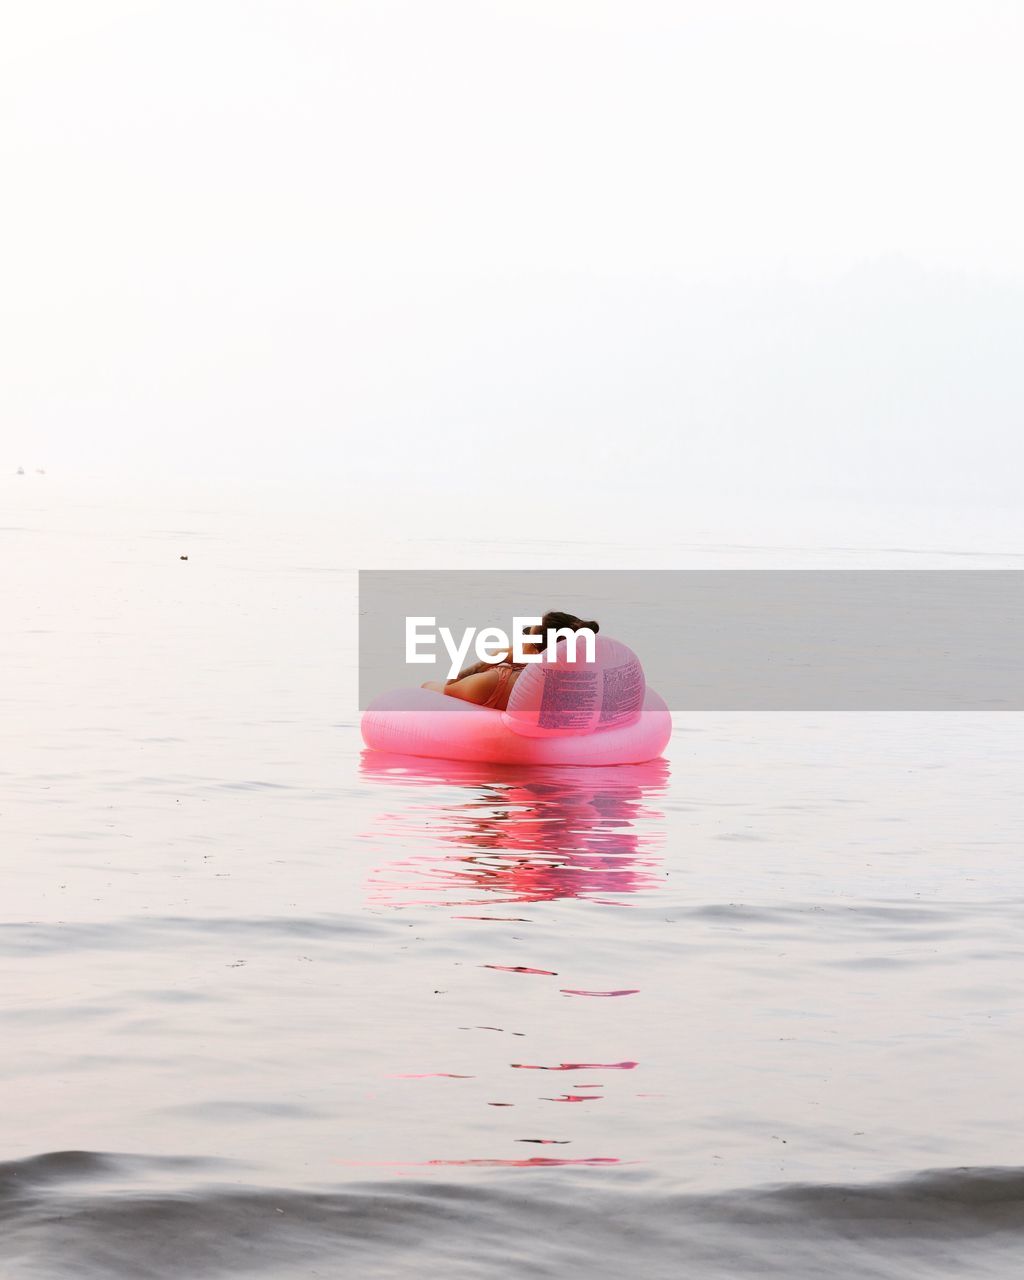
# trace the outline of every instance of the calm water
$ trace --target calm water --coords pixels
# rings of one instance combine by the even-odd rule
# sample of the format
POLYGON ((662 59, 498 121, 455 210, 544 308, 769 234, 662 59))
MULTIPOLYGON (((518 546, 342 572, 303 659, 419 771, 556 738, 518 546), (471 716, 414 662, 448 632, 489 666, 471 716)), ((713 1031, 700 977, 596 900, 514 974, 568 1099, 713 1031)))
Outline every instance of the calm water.
MULTIPOLYGON (((1019 716, 704 716, 680 719, 666 762, 612 770, 506 770, 362 754, 354 705, 354 568, 594 563, 589 548, 553 542, 517 548, 420 541, 360 548, 357 530, 337 515, 250 514, 213 503, 98 503, 28 476, 5 487, 0 537, 6 579, 0 717, 4 1143, 0 1158, 0 1260, 10 1277, 352 1277, 665 1276, 1017 1277, 1024 1244, 1024 1105, 1019 1084, 1024 879, 1019 716)), ((758 565, 771 559, 764 547, 602 547, 605 564, 758 565)), ((772 564, 950 566, 956 547, 929 556, 790 546, 772 564)), ((992 554, 978 568, 1020 563, 992 554)))

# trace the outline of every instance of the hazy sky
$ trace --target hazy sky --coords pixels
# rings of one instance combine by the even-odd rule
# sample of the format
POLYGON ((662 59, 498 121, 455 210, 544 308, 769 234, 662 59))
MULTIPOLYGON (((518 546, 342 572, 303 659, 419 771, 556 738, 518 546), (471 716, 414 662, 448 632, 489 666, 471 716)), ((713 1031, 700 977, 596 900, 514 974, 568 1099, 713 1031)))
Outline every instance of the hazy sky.
POLYGON ((1021 470, 1024 185, 1019 167, 1024 9, 1016 0, 860 0, 858 4, 789 0, 410 0, 10 0, 0 8, 0 247, 0 466, 147 476, 169 472, 310 481, 360 493, 381 486, 489 487, 502 514, 526 493, 573 501, 747 493, 1013 502, 1021 470))

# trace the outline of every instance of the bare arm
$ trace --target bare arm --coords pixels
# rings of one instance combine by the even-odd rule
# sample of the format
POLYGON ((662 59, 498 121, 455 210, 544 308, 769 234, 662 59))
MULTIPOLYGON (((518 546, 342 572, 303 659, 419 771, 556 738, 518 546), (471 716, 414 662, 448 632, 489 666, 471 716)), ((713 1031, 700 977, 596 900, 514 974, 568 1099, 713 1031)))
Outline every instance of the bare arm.
POLYGON ((447 680, 445 685, 450 685, 467 677, 480 674, 494 669, 495 666, 510 659, 513 651, 507 650, 492 661, 488 662, 480 661, 462 670, 458 676, 447 680))

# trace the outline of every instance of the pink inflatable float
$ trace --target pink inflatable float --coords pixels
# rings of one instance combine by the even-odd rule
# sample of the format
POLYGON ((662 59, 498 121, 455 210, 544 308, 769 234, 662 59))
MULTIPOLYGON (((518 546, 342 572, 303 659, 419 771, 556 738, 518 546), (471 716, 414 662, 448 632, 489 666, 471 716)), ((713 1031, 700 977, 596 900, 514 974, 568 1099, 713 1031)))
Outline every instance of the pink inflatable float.
POLYGON ((660 756, 671 736, 671 716, 663 700, 646 685, 641 665, 632 650, 608 637, 597 635, 593 662, 585 662, 581 640, 575 661, 570 663, 565 640, 544 655, 543 661, 527 667, 516 680, 506 711, 482 707, 434 691, 417 688, 400 689, 376 698, 364 713, 361 728, 367 748, 401 754, 481 762, 553 765, 606 765, 642 763, 660 756))

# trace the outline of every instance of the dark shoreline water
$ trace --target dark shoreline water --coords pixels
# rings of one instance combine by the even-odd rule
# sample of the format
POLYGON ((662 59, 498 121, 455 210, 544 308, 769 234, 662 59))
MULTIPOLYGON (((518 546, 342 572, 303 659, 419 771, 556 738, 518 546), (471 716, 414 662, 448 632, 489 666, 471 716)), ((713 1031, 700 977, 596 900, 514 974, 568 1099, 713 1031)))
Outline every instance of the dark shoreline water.
POLYGON ((244 1176, 225 1182, 221 1165, 197 1160, 150 1159, 83 1152, 60 1152, 0 1165, 0 1259, 8 1276, 32 1280, 217 1277, 270 1275, 283 1280, 322 1276, 451 1276, 492 1280, 516 1275, 618 1277, 628 1270, 651 1280, 690 1274, 710 1278, 767 1275, 816 1278, 829 1273, 853 1280, 916 1276, 1016 1277, 1024 1245, 1024 1168, 934 1170, 866 1184, 787 1184, 711 1193, 667 1193, 645 1184, 645 1178, 533 1167, 460 1182, 411 1177, 305 1190, 247 1185, 244 1176))

